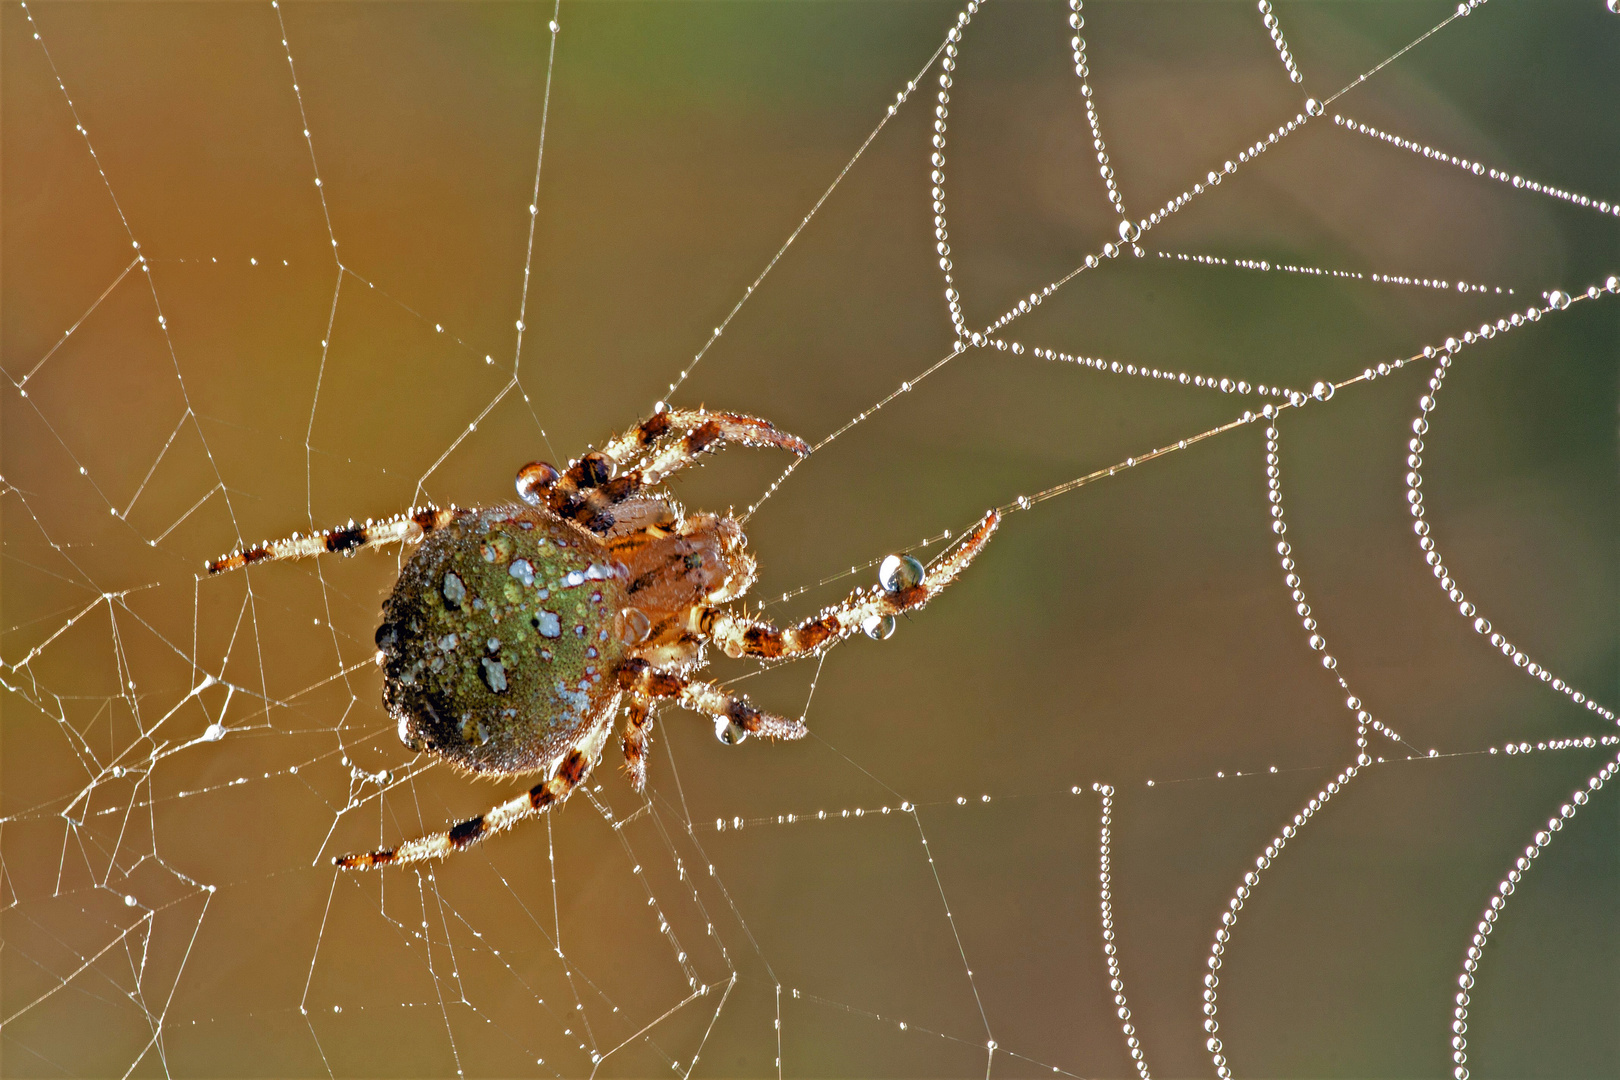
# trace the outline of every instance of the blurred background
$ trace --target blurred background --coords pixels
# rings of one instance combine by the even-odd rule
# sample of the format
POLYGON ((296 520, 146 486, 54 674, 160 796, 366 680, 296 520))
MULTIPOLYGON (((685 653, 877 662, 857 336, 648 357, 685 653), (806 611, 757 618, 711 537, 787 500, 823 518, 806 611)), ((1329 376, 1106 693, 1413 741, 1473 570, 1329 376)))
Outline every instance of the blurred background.
MULTIPOLYGON (((1150 1067, 1161 1076, 1208 1075, 1200 982, 1220 911, 1268 838, 1355 755, 1353 721, 1298 625, 1267 527, 1262 431, 1247 426, 1014 515, 960 583, 881 644, 863 639, 738 684, 762 707, 807 718, 810 740, 724 748, 698 716, 661 713, 643 801, 608 757, 588 798, 427 871, 337 875, 328 858, 441 828, 515 791, 412 761, 382 710, 371 636, 399 554, 288 563, 203 581, 202 563, 243 543, 395 512, 416 502, 501 503, 524 461, 568 459, 645 415, 721 323, 956 22, 948 3, 563 4, 551 67, 551 4, 10 5, 0 15, 0 152, 3 761, 0 765, 0 1070, 7 1075, 813 1076, 1132 1075, 1104 965, 1097 896, 1099 783, 1115 785, 1112 896, 1127 995, 1150 1067)), ((1081 275, 1005 333, 1032 347, 1287 387, 1343 378, 1620 270, 1616 218, 1476 176, 1333 126, 1334 113, 1598 200, 1620 197, 1620 20, 1599 0, 1494 0, 1412 50, 1114 260, 1081 275), (1480 283, 1483 294, 1188 263, 1160 252, 1480 283)), ((1450 1072, 1451 999, 1474 922, 1513 858, 1614 748, 1490 754, 1493 747, 1609 734, 1598 718, 1507 664, 1456 613, 1421 562, 1404 500, 1406 438, 1429 372, 1419 364, 1281 421, 1290 541, 1340 675, 1399 734, 1273 865, 1244 909, 1221 972, 1221 1034, 1235 1071, 1250 1076, 1432 1076, 1450 1072)), ((1618 307, 1610 296, 1464 351, 1431 418, 1423 487, 1435 538, 1472 602, 1538 662, 1611 707, 1620 699, 1616 460, 1618 307)), ((971 523, 986 509, 1227 422, 1260 400, 974 349, 814 455, 748 523, 763 600, 863 567, 767 609, 791 621, 874 579, 868 560, 971 523)), ((934 66, 671 399, 751 413, 817 442, 951 351, 929 201, 934 66)), ((1090 80, 1125 207, 1139 218, 1447 17, 1448 3, 1277 3, 1303 82, 1293 86, 1250 2, 1087 4, 1090 80)), ((978 328, 1116 238, 1070 56, 1066 4, 988 4, 963 32, 946 149, 952 256, 968 322, 978 328)), ((1472 998, 1468 1053, 1475 1076, 1620 1075, 1620 806, 1604 791, 1536 862, 1490 941, 1472 998)), ((675 485, 688 508, 749 507, 787 464, 777 452, 730 450, 675 485)))

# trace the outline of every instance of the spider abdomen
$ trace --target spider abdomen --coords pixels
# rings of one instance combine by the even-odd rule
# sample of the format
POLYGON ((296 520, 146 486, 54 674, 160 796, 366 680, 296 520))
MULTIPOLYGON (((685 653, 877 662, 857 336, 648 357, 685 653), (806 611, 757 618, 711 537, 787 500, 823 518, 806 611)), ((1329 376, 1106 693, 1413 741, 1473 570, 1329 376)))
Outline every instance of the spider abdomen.
POLYGON ((613 674, 624 653, 617 622, 626 604, 625 571, 595 536, 539 507, 509 506, 476 511, 427 536, 406 565, 385 604, 377 641, 385 677, 384 701, 407 747, 434 753, 471 772, 509 774, 547 769, 615 704, 619 691, 613 674))

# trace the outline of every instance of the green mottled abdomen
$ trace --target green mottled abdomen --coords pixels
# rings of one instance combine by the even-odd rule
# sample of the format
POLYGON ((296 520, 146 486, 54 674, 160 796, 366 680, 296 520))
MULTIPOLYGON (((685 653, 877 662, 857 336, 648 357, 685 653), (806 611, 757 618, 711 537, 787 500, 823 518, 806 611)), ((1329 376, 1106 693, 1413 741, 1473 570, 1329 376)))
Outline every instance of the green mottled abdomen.
POLYGON ((510 506, 477 511, 426 537, 403 570, 385 605, 377 639, 385 674, 385 703, 408 747, 434 753, 469 771, 505 774, 544 770, 579 737, 619 695, 614 674, 623 652, 615 622, 626 603, 624 571, 594 536, 537 508, 510 506))

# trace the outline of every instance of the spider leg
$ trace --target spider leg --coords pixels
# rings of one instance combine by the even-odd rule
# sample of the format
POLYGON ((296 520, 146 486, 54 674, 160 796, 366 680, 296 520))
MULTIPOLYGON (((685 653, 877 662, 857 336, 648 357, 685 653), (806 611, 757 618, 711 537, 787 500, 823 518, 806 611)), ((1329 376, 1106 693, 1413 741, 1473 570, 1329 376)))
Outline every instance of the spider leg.
POLYGON ((712 607, 699 609, 695 615, 698 631, 718 645, 727 655, 772 658, 792 658, 812 653, 855 632, 869 622, 920 608, 957 578, 985 547, 1000 522, 1000 513, 991 510, 958 547, 943 557, 915 583, 889 591, 880 588, 856 590, 841 604, 790 628, 780 629, 766 621, 712 607))
POLYGON ((622 740, 622 745, 632 788, 639 793, 644 790, 647 770, 646 760, 649 738, 653 726, 652 701, 643 695, 632 695, 627 705, 627 713, 622 740))
POLYGON ((446 831, 411 840, 396 847, 333 858, 334 865, 344 869, 364 869, 385 865, 400 865, 444 857, 466 849, 492 834, 506 830, 524 819, 537 816, 553 805, 561 802, 590 774, 593 758, 587 748, 574 749, 565 757, 554 775, 525 793, 498 805, 481 815, 461 822, 446 831))
POLYGON ((618 678, 621 688, 641 697, 672 700, 686 709, 712 717, 716 723, 716 733, 725 743, 739 742, 749 734, 788 739, 802 738, 809 733, 802 721, 785 718, 758 710, 743 696, 730 693, 711 683, 687 679, 680 675, 654 667, 644 659, 632 658, 620 666, 618 678))
POLYGON ((694 463, 704 453, 731 442, 751 447, 775 447, 788 450, 800 457, 807 456, 812 448, 799 437, 779 431, 767 421, 738 414, 679 410, 673 410, 659 415, 670 417, 671 428, 687 430, 684 437, 647 456, 637 470, 644 486, 654 486, 661 483, 674 473, 694 463))
POLYGON ((738 414, 665 409, 609 442, 602 450, 588 453, 562 473, 544 462, 531 463, 519 471, 516 484, 519 495, 533 505, 545 505, 554 512, 599 533, 608 533, 623 514, 611 508, 638 498, 681 469, 694 463, 702 454, 731 442, 753 447, 777 446, 804 457, 811 449, 802 439, 779 431, 767 421, 738 414), (632 462, 635 467, 616 476, 618 468, 632 462), (678 434, 661 448, 655 449, 657 442, 678 434))
POLYGON ((606 444, 600 452, 617 464, 644 463, 657 440, 672 434, 685 433, 685 439, 676 445, 689 461, 720 442, 733 442, 752 447, 773 446, 790 450, 802 457, 811 449, 799 438, 779 431, 768 421, 735 413, 714 413, 698 410, 664 409, 606 444))
POLYGON ((267 561, 277 561, 337 552, 343 553, 384 544, 419 541, 426 534, 442 528, 466 512, 454 507, 443 509, 429 507, 421 510, 413 510, 382 521, 367 520, 362 526, 350 522, 347 526, 307 535, 296 534, 290 538, 248 547, 206 563, 207 572, 212 575, 267 561))

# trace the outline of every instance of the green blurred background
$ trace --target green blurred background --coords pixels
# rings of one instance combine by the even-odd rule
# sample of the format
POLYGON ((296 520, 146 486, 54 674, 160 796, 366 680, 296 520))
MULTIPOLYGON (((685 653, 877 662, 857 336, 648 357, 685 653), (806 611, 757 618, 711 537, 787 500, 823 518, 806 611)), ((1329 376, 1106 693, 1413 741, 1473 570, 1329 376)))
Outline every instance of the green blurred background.
MULTIPOLYGON (((509 793, 432 768, 379 792, 350 774, 409 765, 382 710, 371 636, 396 555, 290 564, 199 582, 202 561, 247 541, 394 512, 423 497, 472 505, 509 499, 517 465, 574 455, 650 410, 943 39, 956 7, 919 3, 564 4, 557 42, 521 356, 515 350, 553 8, 526 4, 71 4, 0 12, 3 465, 0 1068, 6 1075, 586 1075, 641 1075, 725 1075, 835 1076, 954 1076, 1008 1074, 1130 1075, 1100 951, 1095 782, 1115 784, 1115 926, 1135 1022, 1157 1075, 1208 1075, 1198 983, 1220 909, 1266 839, 1353 755, 1353 727, 1292 615, 1266 526, 1261 431, 1244 428, 1012 517, 962 582, 887 642, 850 641, 821 667, 803 744, 721 747, 700 719, 666 709, 654 740, 649 808, 604 761, 595 810, 586 800, 427 872, 335 877, 328 856, 441 827, 509 793), (777 815, 899 806, 919 811, 776 826, 777 815)), ((1503 742, 1605 734, 1594 717, 1505 664, 1454 612, 1419 561, 1402 495, 1406 430, 1428 373, 1412 369, 1286 416, 1282 472, 1296 557, 1343 676, 1426 760, 1395 744, 1289 847, 1246 907, 1222 972, 1222 1038, 1240 1076, 1448 1075, 1451 993, 1477 913, 1514 856, 1606 751, 1488 755, 1503 742)), ((1620 269, 1617 221, 1348 134, 1324 120, 1311 124, 1144 238, 1146 253, 1082 275, 1007 333, 1032 346, 1295 387, 1348 375, 1620 269), (1512 298, 1189 265, 1159 250, 1481 282, 1512 298)), ((1471 599, 1532 656, 1609 706, 1620 700, 1616 582, 1616 300, 1608 297, 1463 353, 1431 422, 1424 492, 1440 546, 1471 599)), ((985 509, 1229 420, 1256 401, 982 350, 965 354, 809 460, 748 525, 765 600, 973 520, 985 509)), ((815 442, 950 351, 928 199, 934 69, 744 306, 674 400, 756 413, 815 442)), ((1304 85, 1290 86, 1252 3, 1090 3, 1085 34, 1112 165, 1136 217, 1445 18, 1447 3, 1278 3, 1304 85)), ((970 323, 980 326, 1114 237, 1068 52, 1066 4, 988 4, 964 34, 947 151, 952 254, 970 323)), ((1491 0, 1333 104, 1333 111, 1596 198, 1620 196, 1620 20, 1599 1, 1491 0)), ((1486 951, 1469 1025, 1475 1076, 1620 1075, 1620 814, 1605 791, 1534 866, 1486 951)), ((747 507, 786 463, 772 452, 730 451, 677 485, 690 508, 747 507)), ((798 715, 817 669, 802 663, 741 683, 760 705, 798 715)), ((769 609, 791 620, 869 580, 865 569, 769 609)))

